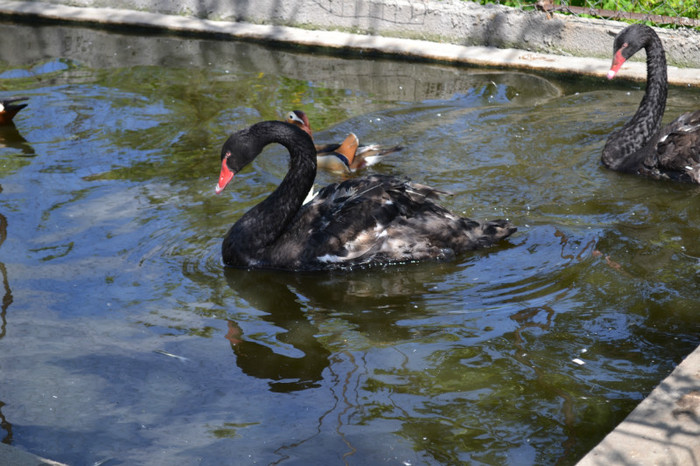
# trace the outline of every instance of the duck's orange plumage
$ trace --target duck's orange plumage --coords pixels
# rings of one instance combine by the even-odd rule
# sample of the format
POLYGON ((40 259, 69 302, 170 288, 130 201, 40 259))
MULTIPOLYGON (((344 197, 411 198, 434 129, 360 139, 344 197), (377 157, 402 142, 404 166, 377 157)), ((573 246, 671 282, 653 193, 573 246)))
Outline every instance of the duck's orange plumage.
MULTIPOLYGON (((359 140, 354 133, 350 133, 342 143, 319 144, 315 144, 317 155, 317 161, 319 168, 342 172, 352 172, 375 163, 384 155, 402 150, 402 146, 359 145, 359 140)), ((313 138, 313 132, 307 115, 302 110, 295 110, 288 113, 286 117, 286 122, 296 125, 303 130, 313 138)))

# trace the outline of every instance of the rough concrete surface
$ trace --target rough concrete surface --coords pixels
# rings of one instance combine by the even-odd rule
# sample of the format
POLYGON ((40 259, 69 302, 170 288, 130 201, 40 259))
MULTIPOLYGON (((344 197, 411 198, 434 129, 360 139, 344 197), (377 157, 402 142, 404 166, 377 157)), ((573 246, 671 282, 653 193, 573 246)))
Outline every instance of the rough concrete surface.
MULTIPOLYGON (((375 34, 389 37, 436 41, 458 45, 474 45, 591 57, 608 58, 611 52, 613 34, 623 27, 622 23, 557 14, 551 15, 534 11, 523 11, 498 5, 483 5, 460 0, 190 0, 49 0, 52 4, 85 7, 106 7, 220 21, 233 21, 264 25, 290 26, 318 30, 330 30, 363 34, 375 34)), ((662 29, 659 34, 666 45, 670 63, 682 67, 700 67, 700 35, 692 31, 662 29)))
POLYGON ((7 466, 67 466, 67 465, 40 457, 2 443, 0 443, 0 465, 7 466))
MULTIPOLYGON (((236 0, 229 2, 214 0, 183 0, 176 2, 161 0, 54 0, 50 3, 0 0, 0 15, 78 22, 127 27, 144 27, 223 37, 290 43, 323 48, 361 51, 483 66, 495 66, 586 74, 603 77, 609 68, 613 36, 626 25, 612 21, 594 20, 561 15, 548 16, 540 12, 527 12, 494 5, 484 6, 459 0, 285 0, 236 0), (102 8, 107 3, 121 8, 102 8), (231 18, 248 22, 230 22, 231 18)), ((673 84, 700 86, 700 61, 700 34, 692 31, 658 30, 667 50, 669 63, 691 68, 669 67, 669 82, 673 84)), ((645 79, 644 53, 638 53, 637 61, 626 64, 619 79, 645 79)))
POLYGON ((596 447, 577 464, 577 466, 641 465, 679 465, 695 466, 700 465, 700 347, 690 355, 636 407, 628 417, 596 447))

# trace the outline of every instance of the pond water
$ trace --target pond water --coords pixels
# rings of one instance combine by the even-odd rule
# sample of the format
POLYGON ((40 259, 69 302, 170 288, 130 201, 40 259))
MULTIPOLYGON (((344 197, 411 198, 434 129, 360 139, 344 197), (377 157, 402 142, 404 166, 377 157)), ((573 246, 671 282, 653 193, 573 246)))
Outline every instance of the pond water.
MULTIPOLYGON (((0 97, 29 95, 29 104, 0 135, 0 263, 3 299, 0 338, 0 436, 5 443, 72 465, 116 464, 573 464, 609 432, 699 343, 700 327, 700 188, 622 175, 605 170, 598 161, 606 135, 633 114, 644 89, 638 84, 368 58, 331 56, 257 44, 120 33, 47 25, 36 27, 5 23, 0 58, 0 97), (232 131, 298 108, 309 113, 318 142, 336 141, 352 130, 363 141, 405 145, 370 171, 405 176, 454 193, 443 202, 456 212, 478 219, 509 218, 520 230, 498 247, 462 256, 454 262, 417 264, 343 274, 300 274, 223 269, 219 245, 230 224, 275 187, 286 173, 287 157, 282 147, 270 147, 219 196, 214 196, 221 144, 232 131)), ((700 106, 700 91, 671 88, 666 119, 700 106)), ((318 186, 338 179, 338 175, 318 173, 318 186)))

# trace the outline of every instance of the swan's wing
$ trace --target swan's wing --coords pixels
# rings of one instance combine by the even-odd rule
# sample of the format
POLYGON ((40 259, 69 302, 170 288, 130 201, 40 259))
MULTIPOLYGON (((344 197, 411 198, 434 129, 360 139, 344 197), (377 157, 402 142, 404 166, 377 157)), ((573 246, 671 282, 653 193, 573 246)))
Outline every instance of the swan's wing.
POLYGON ((695 183, 700 183, 700 111, 685 113, 668 125, 662 132, 662 136, 656 146, 656 155, 659 169, 663 171, 678 172, 687 176, 695 183))
POLYGON ((497 225, 484 224, 456 216, 433 201, 442 193, 427 186, 412 183, 391 176, 373 175, 328 186, 320 191, 316 198, 301 210, 294 224, 296 241, 304 252, 304 263, 315 263, 324 268, 342 268, 371 263, 401 262, 452 257, 455 253, 490 245, 484 235, 490 234, 504 237, 515 231, 508 225, 497 225))
POLYGON ((310 190, 307 194, 302 204, 302 205, 307 204, 313 200, 316 196, 319 193, 314 190, 314 187, 313 184, 310 190))
POLYGON ((390 262, 419 260, 439 256, 439 249, 429 239, 432 230, 441 231, 445 228, 436 224, 435 209, 443 216, 452 215, 431 201, 438 194, 426 187, 415 186, 397 178, 373 176, 344 183, 333 194, 332 202, 326 203, 324 217, 329 221, 310 236, 310 250, 316 250, 315 255, 317 261, 328 264, 353 266, 369 262, 390 262), (432 215, 426 215, 426 211, 430 211, 432 215))

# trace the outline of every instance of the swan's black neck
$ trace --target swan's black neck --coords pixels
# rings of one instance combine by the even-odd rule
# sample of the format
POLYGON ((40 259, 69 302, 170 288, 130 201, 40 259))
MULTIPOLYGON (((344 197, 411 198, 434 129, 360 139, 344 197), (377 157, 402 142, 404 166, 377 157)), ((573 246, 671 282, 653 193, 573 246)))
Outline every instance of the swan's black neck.
POLYGON ((275 142, 286 147, 290 155, 289 172, 275 191, 263 201, 244 214, 231 228, 223 242, 222 251, 224 262, 229 265, 249 265, 255 258, 259 258, 261 251, 276 241, 298 212, 306 196, 312 187, 316 173, 316 152, 311 137, 299 128, 283 122, 267 121, 255 125, 234 135, 227 143, 233 146, 249 148, 250 154, 241 154, 241 158, 251 161, 259 154, 266 145, 275 142))
POLYGON ((656 144, 666 103, 667 93, 667 69, 665 55, 661 41, 649 27, 643 35, 643 44, 647 57, 647 84, 646 91, 634 116, 620 129, 610 135, 603 150, 602 161, 609 168, 621 171, 635 172, 656 144))

